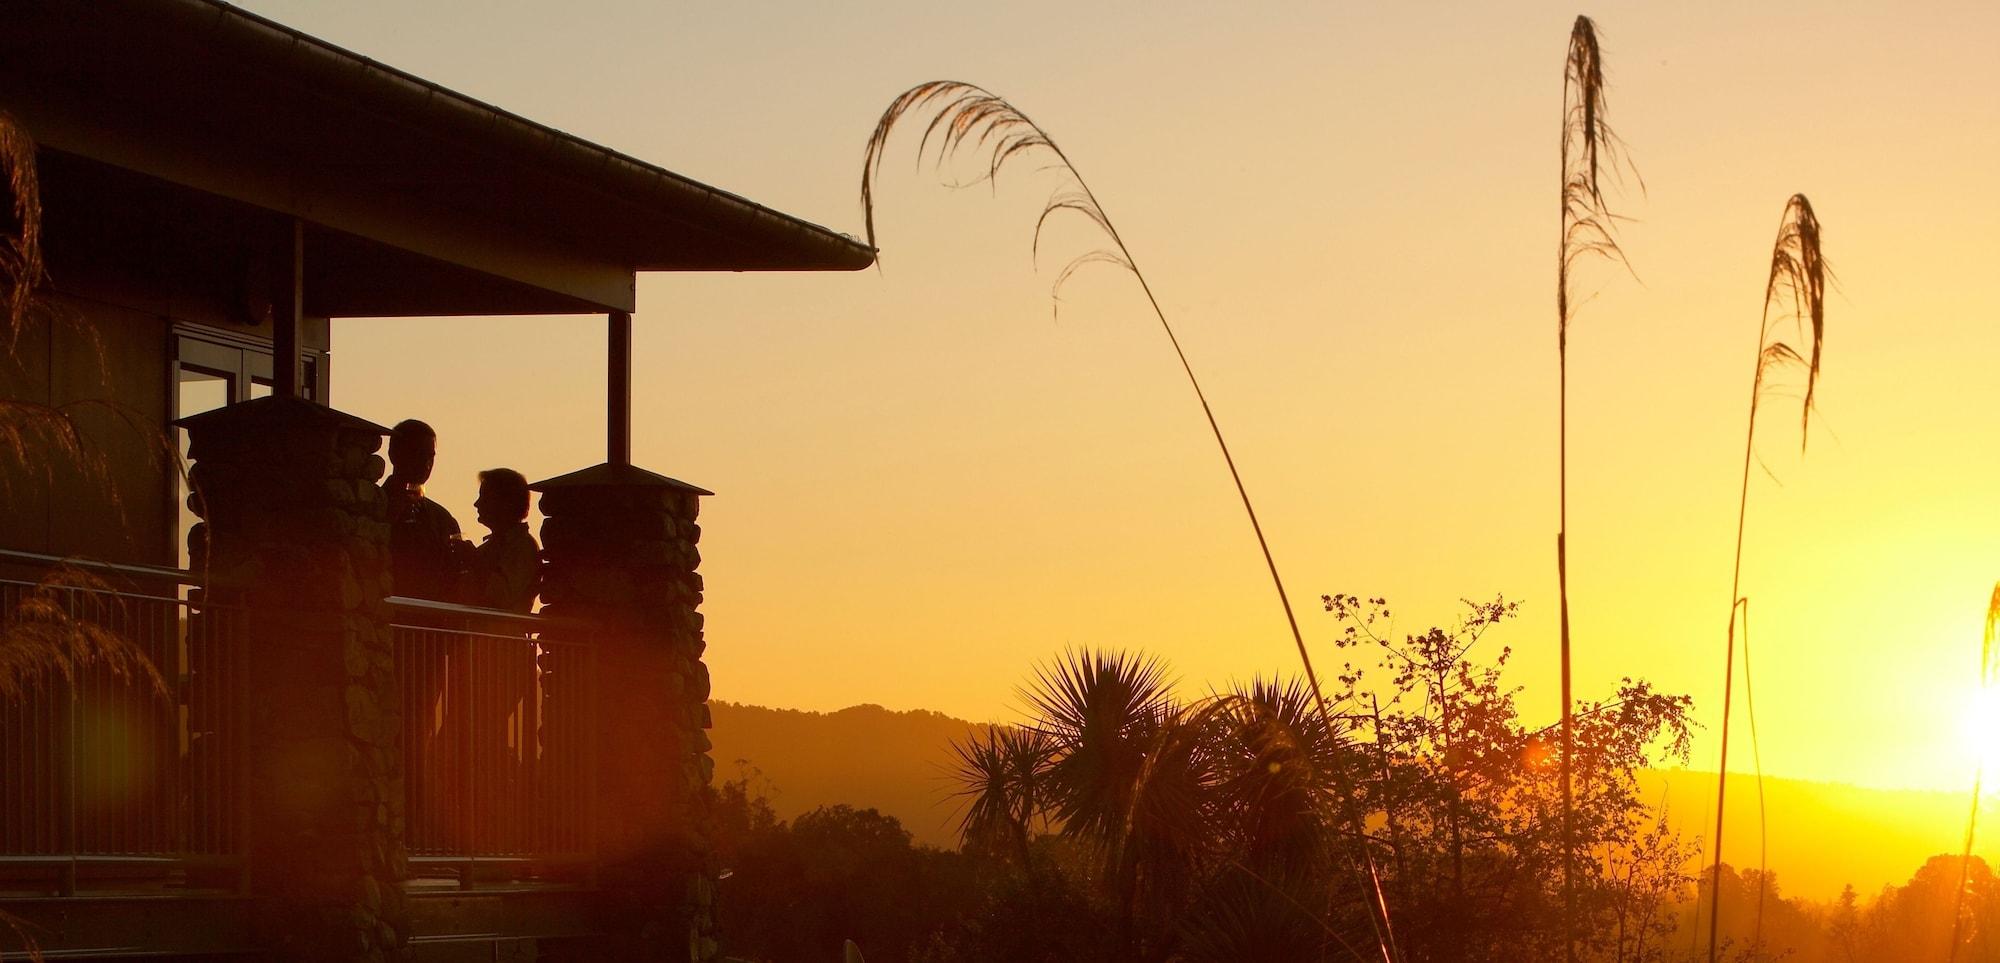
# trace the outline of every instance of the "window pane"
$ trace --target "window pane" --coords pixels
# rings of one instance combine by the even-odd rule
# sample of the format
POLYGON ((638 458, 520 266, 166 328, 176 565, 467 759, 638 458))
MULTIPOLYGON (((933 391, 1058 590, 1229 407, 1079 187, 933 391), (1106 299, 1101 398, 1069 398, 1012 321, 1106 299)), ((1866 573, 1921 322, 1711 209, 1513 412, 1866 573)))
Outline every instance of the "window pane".
POLYGON ((230 401, 232 376, 208 371, 188 366, 181 366, 179 370, 179 389, 176 408, 176 417, 185 417, 224 406, 230 401))
MULTIPOLYGON (((183 365, 178 370, 175 418, 181 418, 222 407, 228 404, 233 396, 234 376, 183 365)), ((178 510, 177 543, 177 563, 180 568, 188 568, 187 534, 197 520, 187 506, 188 489, 186 479, 177 475, 178 510)), ((185 466, 188 453, 186 430, 176 428, 177 447, 185 466)))

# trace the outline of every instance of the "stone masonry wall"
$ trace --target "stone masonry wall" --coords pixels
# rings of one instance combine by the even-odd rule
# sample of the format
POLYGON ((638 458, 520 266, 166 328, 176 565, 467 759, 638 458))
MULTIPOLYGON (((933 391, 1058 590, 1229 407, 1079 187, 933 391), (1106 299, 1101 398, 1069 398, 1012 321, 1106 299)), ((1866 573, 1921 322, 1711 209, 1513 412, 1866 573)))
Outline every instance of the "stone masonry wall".
POLYGON ((587 626, 598 651, 598 812, 594 821, 603 883, 613 902, 620 942, 610 950, 620 959, 708 961, 716 957, 712 907, 719 868, 709 833, 707 790, 713 774, 708 728, 709 678, 703 655, 702 579, 699 573, 699 490, 637 471, 655 480, 613 485, 564 485, 561 479, 535 486, 542 491, 545 617, 587 626))
POLYGON ((185 419, 191 442, 191 506, 204 520, 189 537, 193 565, 216 602, 244 608, 245 735, 249 769, 244 796, 250 893, 257 898, 258 937, 277 960, 404 960, 408 941, 402 882, 406 875, 400 724, 386 597, 390 592, 379 426, 302 401, 270 397, 185 419))

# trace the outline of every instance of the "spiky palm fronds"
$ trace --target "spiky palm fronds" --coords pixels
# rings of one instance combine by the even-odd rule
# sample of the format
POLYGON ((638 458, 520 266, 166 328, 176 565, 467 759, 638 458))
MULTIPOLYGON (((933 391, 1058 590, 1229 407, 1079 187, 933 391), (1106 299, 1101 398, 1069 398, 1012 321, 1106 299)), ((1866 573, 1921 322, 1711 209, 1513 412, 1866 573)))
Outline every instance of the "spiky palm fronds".
MULTIPOLYGON (((1107 878, 1122 907, 1124 921, 1170 918, 1175 910, 1185 904, 1193 886, 1214 863, 1222 842, 1213 831, 1217 816, 1215 789, 1222 776, 1216 736, 1222 706, 1212 702, 1189 707, 1177 706, 1163 719, 1145 749, 1119 832, 1107 860, 1107 878)), ((1134 933, 1133 948, 1144 953, 1145 935, 1134 933)))
POLYGON ((955 795, 969 800, 960 821, 960 838, 967 849, 1027 865, 1031 824, 1044 812, 1048 802, 1043 780, 1055 746, 1048 736, 1036 729, 989 725, 963 742, 954 740, 950 746, 959 760, 952 775, 959 787, 955 795))
POLYGON ((1805 385, 1801 403, 1801 454, 1807 448, 1803 434, 1809 427, 1821 371, 1825 326, 1824 298, 1829 271, 1821 251, 1821 228, 1810 201, 1802 194, 1793 194, 1786 203, 1770 259, 1759 327, 1748 411, 1733 564, 1725 664, 1725 679, 1718 779, 1707 958, 1713 963, 1720 951, 1718 937, 1728 751, 1732 717, 1734 664, 1737 645, 1736 614, 1741 598, 1741 573, 1751 464, 1755 459, 1757 418, 1761 404, 1782 370, 1803 369, 1805 385), (1792 322, 1788 337, 1785 320, 1792 322))
MULTIPOLYGON (((1978 817, 1982 801, 1985 753, 1976 762, 1975 777, 1960 864, 1960 875, 1955 892, 1952 930, 1949 939, 1948 963, 1955 963, 1959 951, 1965 897, 1978 817)), ((1989 599, 1985 618, 1979 669, 1979 694, 1983 700, 1993 698, 1994 683, 2000 680, 2000 661, 1995 650, 1996 632, 2000 630, 2000 582, 1996 582, 1989 599)), ((1991 732, 1982 734, 1987 738, 1995 738, 2000 735, 1991 732)), ((1981 723, 1990 723, 1991 719, 1981 719, 1981 723)))
POLYGON ((1627 263, 1614 235, 1615 217, 1607 207, 1601 177, 1608 170, 1615 179, 1628 169, 1621 142, 1608 123, 1603 65, 1595 24, 1589 17, 1578 15, 1573 24, 1564 65, 1561 147, 1560 233, 1557 284, 1559 376, 1559 528, 1557 542, 1559 594, 1561 745, 1559 763, 1562 806, 1564 929, 1565 957, 1573 959, 1574 861, 1572 758, 1574 749, 1570 622, 1567 589, 1567 339, 1574 309, 1572 271, 1583 259, 1602 258, 1627 263))
MULTIPOLYGON (((1046 201, 1034 227, 1032 250, 1038 254, 1043 232, 1058 214, 1081 216, 1097 229, 1107 243, 1067 261, 1051 286, 1055 297, 1075 273, 1091 264, 1107 264, 1126 271, 1137 281, 1191 386, 1232 479, 1264 559, 1325 728, 1335 730, 1310 656, 1260 522, 1211 406, 1172 327, 1122 236, 1077 168, 1047 132, 1007 100, 977 85, 956 81, 931 81, 909 88, 893 100, 880 117, 865 147, 860 191, 868 242, 876 245, 875 188, 892 134, 909 118, 928 116, 915 156, 920 167, 928 160, 935 168, 966 153, 979 153, 985 161, 971 183, 995 181, 1004 169, 1039 154, 1054 162, 1038 169, 1055 173, 1063 180, 1046 201)), ((1361 856, 1367 865, 1367 885, 1377 891, 1375 921, 1385 961, 1397 957, 1386 904, 1380 899, 1371 856, 1364 845, 1361 856)), ((1350 820, 1360 820, 1359 814, 1350 811, 1350 820)))
POLYGON ((1239 838, 1234 847, 1256 867, 1271 868, 1299 859, 1317 862, 1326 852, 1326 842, 1337 833, 1342 804, 1339 794, 1343 769, 1353 755, 1343 733, 1330 733, 1318 723, 1310 694, 1302 680, 1256 680, 1220 697, 1220 746, 1224 755, 1217 813, 1230 834, 1239 838))
POLYGON ((1055 745, 1055 756, 1045 769, 1044 780, 1051 811, 1065 833, 1105 850, 1111 848, 1121 836, 1147 750, 1174 714, 1165 665, 1155 658, 1119 652, 1092 652, 1071 650, 1053 662, 1036 667, 1034 683, 1020 693, 1037 714, 1039 730, 1055 745))

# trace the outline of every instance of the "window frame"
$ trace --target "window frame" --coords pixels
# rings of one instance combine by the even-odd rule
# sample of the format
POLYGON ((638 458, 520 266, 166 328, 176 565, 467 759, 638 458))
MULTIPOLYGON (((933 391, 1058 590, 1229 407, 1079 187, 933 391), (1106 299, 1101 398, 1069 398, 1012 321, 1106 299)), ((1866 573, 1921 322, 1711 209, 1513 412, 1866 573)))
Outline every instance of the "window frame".
MULTIPOLYGON (((168 432, 173 437, 176 454, 184 454, 186 441, 174 422, 194 412, 181 411, 182 372, 189 370, 228 380, 228 406, 269 394, 274 378, 273 345, 267 340, 200 325, 176 324, 169 326, 168 432)), ((180 470, 168 471, 167 496, 170 505, 169 554, 177 566, 185 559, 188 529, 182 525, 188 488, 180 470)), ((307 400, 328 404, 330 382, 329 362, 327 349, 301 346, 302 394, 307 400)))

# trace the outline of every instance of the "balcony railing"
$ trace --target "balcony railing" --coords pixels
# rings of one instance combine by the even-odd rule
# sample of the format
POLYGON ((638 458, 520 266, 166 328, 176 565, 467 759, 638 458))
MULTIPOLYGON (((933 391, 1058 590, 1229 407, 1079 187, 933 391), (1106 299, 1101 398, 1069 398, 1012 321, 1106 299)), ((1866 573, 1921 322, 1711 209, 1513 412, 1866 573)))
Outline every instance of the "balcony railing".
MULTIPOLYGON (((244 822, 246 663, 252 648, 243 611, 206 602, 187 573, 163 568, 73 562, 0 550, 0 625, 14 642, 31 636, 75 654, 97 640, 143 656, 142 670, 122 673, 102 659, 81 661, 67 674, 52 660, 15 697, 0 697, 0 898, 88 893, 241 890, 244 822)), ((535 617, 420 600, 390 599, 396 672, 404 716, 405 831, 413 887, 587 882, 593 848, 595 653, 585 633, 535 617)))
POLYGON ((0 624, 16 654, 41 651, 14 698, 0 698, 0 892, 15 895, 74 895, 80 891, 230 889, 240 886, 241 689, 243 646, 241 612, 183 597, 181 572, 132 566, 82 565, 14 553, 0 553, 0 624))
POLYGON ((391 599, 398 680, 402 691, 408 804, 406 836, 414 878, 469 887, 493 882, 576 881, 587 871, 594 845, 589 832, 595 783, 591 731, 595 686, 594 649, 538 618, 417 600, 391 599))

